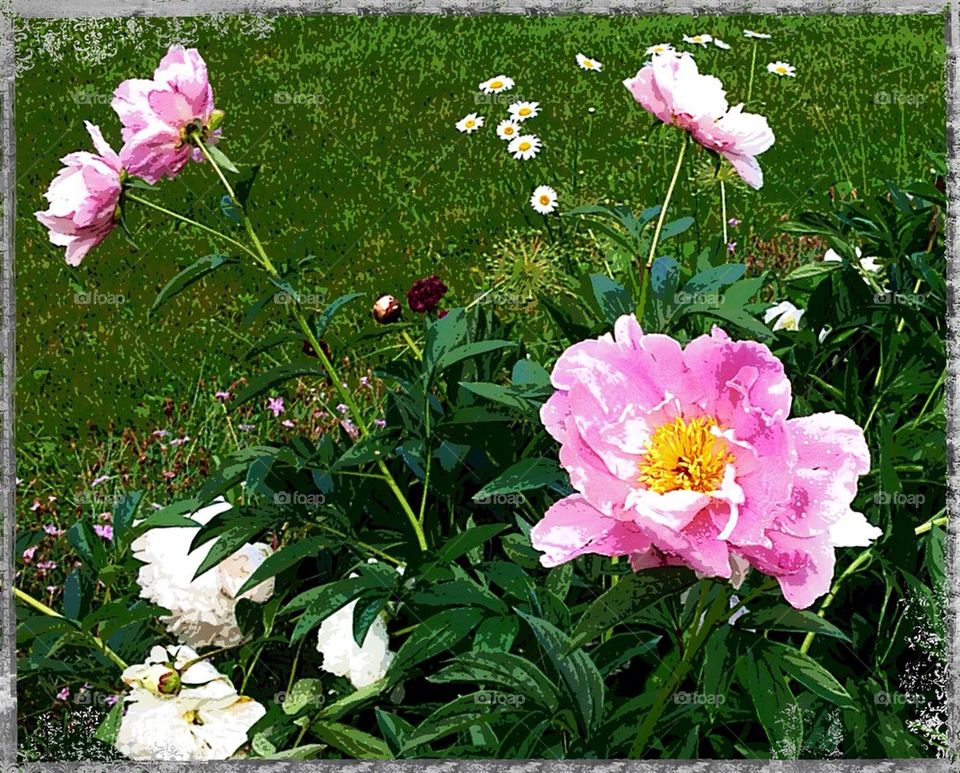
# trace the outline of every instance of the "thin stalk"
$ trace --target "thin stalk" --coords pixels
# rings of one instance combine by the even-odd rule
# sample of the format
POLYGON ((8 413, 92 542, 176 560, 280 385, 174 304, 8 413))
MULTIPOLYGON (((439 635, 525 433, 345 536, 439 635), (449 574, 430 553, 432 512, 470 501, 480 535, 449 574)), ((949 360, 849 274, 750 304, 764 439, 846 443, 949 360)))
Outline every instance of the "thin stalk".
MULTIPOLYGON (((297 303, 290 305, 291 313, 312 347, 340 396, 348 407, 356 422, 360 432, 365 434, 368 430, 368 425, 349 391, 344 387, 343 383, 309 325, 297 303)), ((214 170, 231 198, 240 208, 244 227, 254 246, 258 263, 275 279, 280 279, 280 274, 270 260, 244 208, 236 198, 235 193, 218 165, 202 141, 194 134, 196 145, 214 170)), ((414 529, 421 550, 426 551, 428 548, 425 536, 409 503, 382 459, 378 459, 377 463, 388 485, 414 529)))
MULTIPOLYGON (((42 602, 34 598, 17 587, 13 587, 13 592, 16 599, 42 613, 49 616, 67 620, 67 618, 42 602)), ((92 640, 101 653, 109 659, 123 671, 129 666, 101 639, 89 631, 88 635, 92 640)))
MULTIPOLYGON (((821 604, 820 608, 817 613, 819 617, 824 618, 827 610, 835 598, 843 581, 852 574, 873 556, 872 548, 864 551, 858 556, 851 563, 837 579, 830 591, 821 604)), ((815 637, 815 632, 809 632, 806 636, 800 648, 800 653, 807 654, 812 644, 815 637)))
MULTIPOLYGON (((707 639, 715 624, 721 617, 726 605, 726 596, 722 592, 708 610, 702 625, 696 628, 680 661, 660 691, 654 704, 646 714, 639 728, 628 755, 628 759, 640 759, 646 749, 648 741, 666 707, 666 702, 689 672, 694 656, 707 639)), ((695 620, 693 626, 698 626, 695 620)))
POLYGON ((126 199, 131 200, 169 216, 175 219, 195 227, 219 238, 227 242, 255 258, 259 257, 244 244, 221 232, 171 210, 166 208, 136 194, 132 194, 128 191, 124 193, 126 199))
POLYGON ((725 182, 721 179, 719 182, 720 186, 721 202, 721 212, 723 236, 724 245, 729 245, 727 225, 727 210, 725 188, 725 182))
POLYGON ((645 271, 641 269, 638 279, 641 289, 640 299, 637 314, 638 320, 642 323, 643 316, 645 309, 649 286, 649 275, 655 255, 666 214, 679 174, 685 153, 688 140, 686 134, 684 134, 674 171, 659 214, 645 267, 645 271))
POLYGON ((757 51, 758 44, 756 39, 754 39, 749 81, 746 102, 749 103, 751 99, 756 63, 757 51))
POLYGON ((423 356, 421 351, 406 329, 402 330, 402 334, 407 344, 413 353, 417 360, 422 360, 423 356))

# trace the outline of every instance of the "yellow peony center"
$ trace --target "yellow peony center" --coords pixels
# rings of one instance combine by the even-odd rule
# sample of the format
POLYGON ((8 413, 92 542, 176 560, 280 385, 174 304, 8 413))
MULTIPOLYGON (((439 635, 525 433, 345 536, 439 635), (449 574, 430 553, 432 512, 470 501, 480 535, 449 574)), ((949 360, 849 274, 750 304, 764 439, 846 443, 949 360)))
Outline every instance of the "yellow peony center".
POLYGON ((651 490, 661 494, 676 490, 689 490, 703 492, 716 491, 721 485, 726 464, 733 460, 723 440, 710 431, 719 424, 711 417, 703 416, 686 423, 681 416, 659 427, 649 440, 646 451, 640 463, 640 480, 651 490))

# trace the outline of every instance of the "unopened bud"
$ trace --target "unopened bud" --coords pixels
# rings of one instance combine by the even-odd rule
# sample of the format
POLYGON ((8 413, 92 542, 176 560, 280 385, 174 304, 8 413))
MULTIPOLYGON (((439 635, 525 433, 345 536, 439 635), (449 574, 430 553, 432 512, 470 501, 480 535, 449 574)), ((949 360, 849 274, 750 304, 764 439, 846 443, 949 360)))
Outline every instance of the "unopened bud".
POLYGON ((181 679, 177 671, 167 665, 159 664, 153 664, 147 665, 139 664, 128 667, 123 673, 122 679, 128 686, 144 688, 156 696, 167 696, 179 694, 181 685, 181 679))
POLYGON ((211 113, 207 124, 210 131, 215 131, 222 123, 225 116, 225 111, 218 109, 214 109, 211 113))
POLYGON ((397 299, 390 295, 384 295, 375 302, 372 311, 373 315, 377 322, 383 324, 387 324, 396 321, 401 316, 402 308, 397 299))

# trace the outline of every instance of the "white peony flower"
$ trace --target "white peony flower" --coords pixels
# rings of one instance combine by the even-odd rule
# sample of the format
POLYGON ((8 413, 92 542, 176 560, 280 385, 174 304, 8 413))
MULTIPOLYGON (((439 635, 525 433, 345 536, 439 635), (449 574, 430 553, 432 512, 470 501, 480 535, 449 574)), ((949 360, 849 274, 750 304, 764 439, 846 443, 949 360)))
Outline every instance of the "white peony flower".
MULTIPOLYGON (((385 616, 382 612, 369 628, 361 647, 357 646, 353 634, 353 622, 356 599, 335 612, 323 621, 318 632, 317 650, 323 657, 322 669, 334 675, 347 677, 355 688, 359 689, 375 682, 384 677, 395 655, 390 649, 385 616)), ((403 574, 403 567, 397 567, 398 573, 403 574)), ((367 563, 377 563, 374 558, 367 563)), ((354 572, 351 577, 357 576, 354 572)))
MULTIPOLYGON (((246 544, 235 553, 197 578, 193 576, 217 540, 212 540, 189 553, 190 544, 199 529, 216 515, 230 509, 231 504, 221 499, 193 514, 191 518, 198 523, 198 528, 180 527, 150 529, 132 543, 133 555, 145 564, 139 569, 138 582, 141 587, 141 596, 169 610, 171 614, 160 618, 169 631, 182 642, 194 646, 233 646, 243 639, 235 617, 238 590, 272 551, 264 543, 246 544)), ((239 596, 260 603, 267 601, 273 594, 274 582, 272 578, 239 596)))
POLYGON ((764 314, 764 322, 768 324, 772 321, 776 320, 772 329, 775 331, 782 329, 793 331, 799 330, 799 322, 804 313, 804 309, 799 309, 788 301, 784 301, 767 309, 764 314))
POLYGON ((182 669, 197 658, 197 652, 186 646, 164 648, 156 646, 145 663, 132 666, 125 670, 122 679, 133 687, 125 701, 126 705, 115 743, 116 749, 131 759, 142 760, 197 761, 227 759, 246 743, 249 729, 267 712, 261 704, 237 693, 229 680, 207 661, 200 661, 182 669), (180 684, 176 692, 169 694, 157 693, 142 684, 145 675, 155 672, 157 667, 179 671, 180 684))

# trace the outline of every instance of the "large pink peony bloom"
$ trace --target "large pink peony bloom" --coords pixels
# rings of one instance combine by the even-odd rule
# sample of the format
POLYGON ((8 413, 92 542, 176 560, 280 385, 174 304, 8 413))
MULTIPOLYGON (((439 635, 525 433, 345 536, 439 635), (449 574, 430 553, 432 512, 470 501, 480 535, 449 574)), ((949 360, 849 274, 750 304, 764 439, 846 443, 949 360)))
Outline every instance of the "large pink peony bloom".
POLYGON ((790 420, 791 386, 781 362, 761 343, 731 340, 719 327, 683 347, 668 335, 644 334, 633 315, 618 319, 613 334, 575 344, 562 353, 550 377, 556 390, 539 413, 547 430, 560 444, 560 460, 577 492, 553 505, 530 534, 544 566, 554 566, 586 553, 629 557, 634 570, 667 564, 686 565, 707 576, 731 578, 732 568, 747 561, 758 570, 777 578, 788 602, 803 609, 829 590, 833 574, 835 546, 867 545, 882 533, 849 507, 856 493, 858 477, 869 471, 870 461, 862 430, 849 418, 831 412, 790 420))
POLYGON ((35 216, 49 231, 49 238, 53 244, 66 247, 65 258, 69 265, 78 266, 86 254, 109 235, 117 223, 116 213, 122 189, 121 177, 122 167, 119 157, 105 141, 98 127, 84 122, 98 153, 80 152, 69 153, 60 160, 65 164, 44 194, 49 203, 48 210, 35 212, 35 216))
POLYGON ((213 92, 208 80, 206 64, 196 49, 187 49, 172 45, 154 73, 153 79, 132 79, 122 82, 115 91, 112 105, 123 125, 122 136, 125 143, 120 154, 126 169, 153 184, 163 177, 175 177, 191 159, 202 161, 202 153, 188 141, 187 131, 195 127, 209 144, 215 142, 220 130, 210 127, 214 107, 213 92))
POLYGON ((675 125, 689 132, 697 142, 725 157, 745 182, 757 190, 763 186, 763 174, 755 157, 770 148, 775 138, 764 116, 744 112, 742 103, 729 108, 721 81, 716 77, 700 74, 692 55, 671 50, 657 54, 632 78, 625 80, 624 84, 643 107, 665 123, 675 125))

